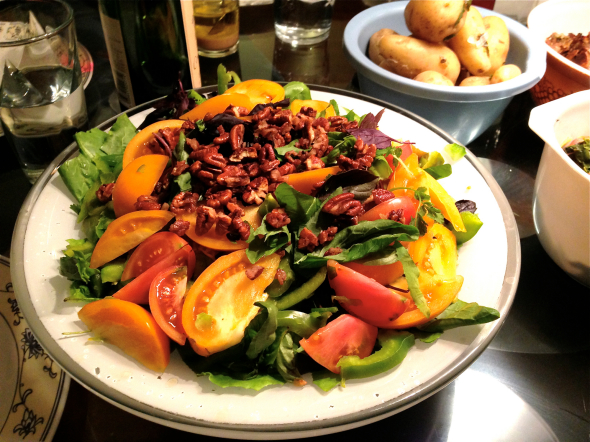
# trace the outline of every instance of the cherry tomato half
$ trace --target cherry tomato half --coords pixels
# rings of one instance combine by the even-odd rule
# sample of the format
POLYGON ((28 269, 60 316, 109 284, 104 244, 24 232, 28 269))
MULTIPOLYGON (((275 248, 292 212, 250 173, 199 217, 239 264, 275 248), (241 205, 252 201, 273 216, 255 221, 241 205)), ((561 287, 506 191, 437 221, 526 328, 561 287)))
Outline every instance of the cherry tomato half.
MULTIPOLYGON (((121 277, 121 281, 127 281, 138 276, 144 272, 149 268, 169 255, 189 244, 175 233, 164 231, 154 234, 141 243, 133 252, 127 262, 121 277)), ((192 275, 192 269, 189 269, 188 274, 192 275)))
POLYGON ((407 298, 392 290, 380 284, 374 280, 338 263, 332 259, 327 262, 329 283, 336 293, 336 299, 344 309, 368 323, 381 328, 385 328, 406 311, 408 305, 407 298))
POLYGON ((377 338, 378 328, 363 321, 351 315, 343 314, 323 327, 319 329, 307 339, 303 339, 299 342, 308 355, 322 366, 335 373, 340 373, 340 367, 337 366, 338 361, 345 356, 356 355, 362 359, 370 355, 374 347, 377 338))
POLYGON ((359 221, 371 221, 383 219, 388 219, 389 214, 393 211, 402 210, 402 215, 399 220, 399 222, 408 225, 412 219, 416 217, 416 207, 412 198, 406 197, 397 197, 385 201, 369 210, 360 217, 359 216, 359 221))
POLYGON ((152 314, 157 323, 169 338, 181 345, 185 345, 186 337, 182 323, 182 310, 187 284, 187 267, 183 267, 171 266, 156 275, 151 284, 149 292, 149 303, 152 314))

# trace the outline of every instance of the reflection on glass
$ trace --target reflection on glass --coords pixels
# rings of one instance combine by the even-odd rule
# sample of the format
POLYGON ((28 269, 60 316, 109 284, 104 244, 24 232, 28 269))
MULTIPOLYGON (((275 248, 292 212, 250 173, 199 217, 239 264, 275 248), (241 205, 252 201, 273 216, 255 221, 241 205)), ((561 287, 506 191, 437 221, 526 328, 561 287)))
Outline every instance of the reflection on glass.
POLYGON ((276 72, 273 72, 273 80, 278 81, 299 81, 309 84, 327 85, 329 81, 329 62, 327 40, 311 45, 299 46, 301 45, 294 45, 284 42, 278 38, 275 38, 275 42, 273 58, 273 62, 276 72))
POLYGON ((558 441, 557 437, 537 412, 508 387, 489 375, 470 369, 461 375, 454 383, 454 395, 452 407, 452 417, 447 440, 458 442, 476 440, 480 442, 505 441, 558 441))

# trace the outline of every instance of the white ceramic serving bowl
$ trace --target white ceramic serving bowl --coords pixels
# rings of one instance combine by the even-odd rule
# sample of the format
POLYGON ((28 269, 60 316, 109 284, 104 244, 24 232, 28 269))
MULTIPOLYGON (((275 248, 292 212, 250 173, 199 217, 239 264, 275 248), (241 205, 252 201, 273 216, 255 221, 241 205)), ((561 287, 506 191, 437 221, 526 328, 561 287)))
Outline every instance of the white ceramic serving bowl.
POLYGON ((370 37, 381 28, 390 28, 403 35, 410 35, 405 23, 404 11, 408 1, 401 2, 387 3, 367 9, 358 14, 347 24, 344 34, 344 51, 357 72, 361 92, 402 107, 417 114, 435 124, 460 142, 466 145, 490 127, 506 108, 514 96, 528 90, 543 77, 546 67, 546 50, 544 42, 539 42, 525 26, 503 15, 484 8, 477 8, 483 16, 494 15, 502 18, 508 27, 511 40, 509 53, 506 63, 518 65, 522 71, 521 75, 509 81, 494 85, 465 87, 452 87, 427 84, 397 75, 379 66, 370 60, 367 54, 370 37))
POLYGON ((535 227, 541 244, 553 260, 570 276, 581 283, 590 286, 590 176, 568 157, 561 146, 569 139, 590 135, 590 91, 582 91, 537 107, 531 111, 529 125, 546 143, 542 155, 535 183, 533 209, 535 227))
MULTIPOLYGON (((544 43, 549 36, 555 32, 566 34, 570 33, 587 35, 590 30, 590 0, 551 0, 539 5, 532 10, 527 19, 527 24, 537 41, 544 43)), ((581 91, 590 89, 590 71, 569 60, 547 45, 547 69, 542 79, 531 90, 534 99, 537 104, 542 104, 581 91)))

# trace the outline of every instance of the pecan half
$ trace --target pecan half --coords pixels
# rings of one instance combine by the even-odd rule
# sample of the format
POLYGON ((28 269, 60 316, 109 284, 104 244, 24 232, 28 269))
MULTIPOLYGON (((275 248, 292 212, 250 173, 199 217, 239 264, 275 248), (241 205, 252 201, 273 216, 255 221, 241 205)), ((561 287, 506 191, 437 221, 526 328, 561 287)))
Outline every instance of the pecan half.
POLYGON ((173 199, 170 205, 170 211, 176 214, 193 213, 197 210, 196 204, 198 199, 198 195, 191 192, 179 192, 173 199))
POLYGON ((219 209, 227 204, 231 200, 232 196, 232 191, 228 189, 224 189, 224 190, 213 193, 206 195, 206 200, 205 205, 206 205, 215 209, 219 209))
POLYGON ((233 151, 237 150, 241 148, 245 131, 245 128, 243 124, 239 124, 232 127, 229 137, 231 146, 233 151))
POLYGON ((331 247, 333 248, 329 248, 324 255, 324 257, 327 256, 331 256, 340 254, 342 251, 342 249, 337 247, 331 247))
POLYGON ((240 187, 249 184, 250 178, 247 173, 242 167, 238 166, 234 166, 230 165, 225 167, 222 173, 218 176, 216 180, 218 184, 223 185, 227 187, 240 187))
POLYGON ((362 205, 360 201, 354 199, 354 194, 348 192, 336 196, 327 201, 323 206, 322 211, 337 216, 345 214, 350 216, 354 216, 358 213, 359 208, 362 209, 362 205))
POLYGON ((286 272, 282 269, 278 268, 275 275, 275 279, 278 281, 279 285, 283 285, 285 282, 287 278, 287 276, 286 272))
POLYGON ((319 233, 318 238, 320 244, 322 245, 333 240, 335 236, 339 229, 335 226, 331 226, 324 230, 319 233))
POLYGON ((207 233, 215 223, 217 219, 216 211, 212 208, 205 206, 198 206, 196 212, 196 221, 195 232, 199 235, 203 235, 207 233))
POLYGON ((190 223, 189 221, 181 220, 177 220, 170 226, 169 231, 178 235, 178 236, 182 236, 186 234, 186 232, 190 227, 190 223))
POLYGON ((157 196, 144 195, 140 195, 134 205, 136 210, 161 210, 161 205, 158 201, 157 196))
POLYGON ((112 198, 112 193, 114 189, 115 183, 111 183, 107 184, 102 184, 96 192, 96 195, 98 199, 101 203, 105 203, 111 200, 112 198))
POLYGON ((318 245, 318 237, 309 230, 310 229, 305 228, 301 231, 298 243, 297 248, 301 250, 305 249, 311 253, 318 245))
POLYGON ((284 209, 280 208, 276 208, 266 215, 266 223, 272 227, 278 229, 289 224, 291 220, 286 213, 284 209))

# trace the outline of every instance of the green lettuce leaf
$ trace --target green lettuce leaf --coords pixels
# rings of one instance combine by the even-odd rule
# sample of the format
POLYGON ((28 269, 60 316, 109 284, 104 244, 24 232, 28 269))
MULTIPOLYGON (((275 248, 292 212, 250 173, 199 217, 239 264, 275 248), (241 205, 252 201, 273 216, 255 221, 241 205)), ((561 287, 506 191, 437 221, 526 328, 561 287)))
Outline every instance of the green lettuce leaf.
POLYGON ((418 327, 420 330, 428 332, 442 332, 453 328, 491 322, 498 319, 500 315, 498 311, 492 308, 481 306, 474 302, 469 303, 459 300, 457 300, 435 319, 423 325, 418 327))

